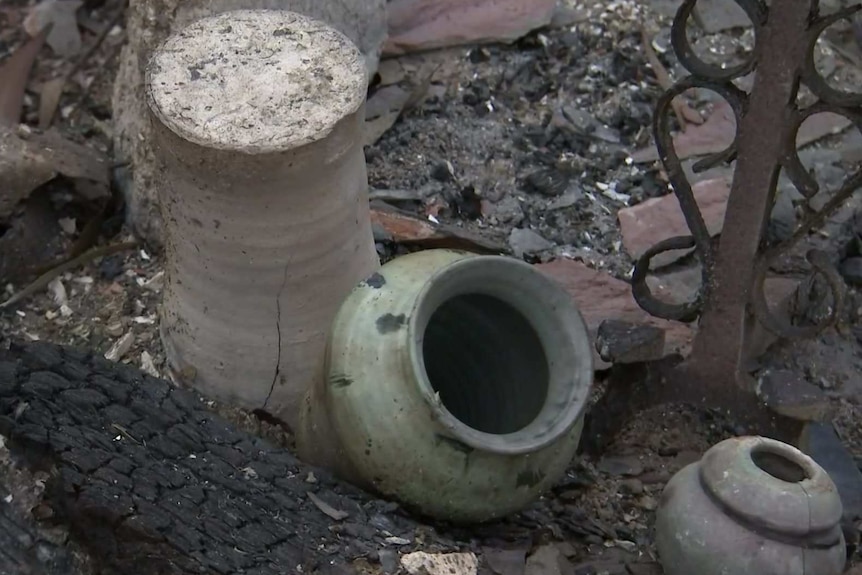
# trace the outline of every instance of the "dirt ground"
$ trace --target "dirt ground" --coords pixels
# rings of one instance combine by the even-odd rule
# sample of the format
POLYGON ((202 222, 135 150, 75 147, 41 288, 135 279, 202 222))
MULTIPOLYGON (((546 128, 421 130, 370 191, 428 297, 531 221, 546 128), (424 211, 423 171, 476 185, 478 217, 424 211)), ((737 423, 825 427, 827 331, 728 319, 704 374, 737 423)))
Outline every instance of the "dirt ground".
MULTIPOLYGON (((633 260, 624 248, 617 212, 670 192, 659 163, 633 163, 632 153, 650 145, 652 112, 661 90, 643 52, 642 25, 661 60, 676 79, 683 73, 669 49, 670 12, 665 1, 610 1, 593 7, 589 17, 564 27, 534 31, 514 44, 453 48, 387 62, 370 93, 393 80, 409 82, 422 70, 436 69, 426 91, 366 153, 372 195, 406 211, 473 232, 534 264, 560 258, 574 259, 624 280, 630 277, 633 260), (532 234, 512 234, 512 229, 529 230, 532 234)), ((657 573, 651 526, 663 485, 675 471, 698 458, 711 444, 735 434, 735 425, 711 413, 685 408, 652 409, 631 422, 601 460, 578 460, 559 487, 512 523, 484 528, 523 528, 533 516, 535 528, 525 531, 525 550, 552 543, 571 562, 575 573, 657 573)), ((159 377, 166 371, 157 329, 157 312, 163 280, 162 254, 143 245, 74 268, 18 305, 0 312, 0 335, 69 344, 96 350, 159 377)), ((788 367, 825 390, 837 409, 835 426, 862 470, 862 346, 862 308, 850 271, 845 270, 851 292, 841 327, 811 342, 781 346, 765 356, 764 367, 788 367)), ((110 147, 112 74, 124 34, 121 23, 114 25, 102 44, 73 76, 58 108, 57 124, 68 137, 106 153, 110 147)), ((55 257, 78 237, 91 212, 71 194, 67 182, 58 179, 47 188, 58 219, 55 257)), ((818 43, 817 62, 838 86, 862 86, 862 71, 852 49, 837 41, 818 43)), ((862 150, 862 141, 844 135, 823 138, 808 148, 813 171, 841 183, 831 156, 837 149, 851 159, 862 150)), ((751 32, 733 28, 711 34, 695 30, 696 46, 713 57, 734 58, 752 45, 751 32)), ((71 65, 45 47, 39 55, 25 102, 25 123, 38 124, 39 86, 71 65)), ((0 9, 0 60, 23 41, 22 21, 33 1, 7 0, 0 9)), ((842 261, 860 255, 862 228, 855 228, 852 210, 830 236, 816 239, 842 261)), ((114 0, 85 1, 84 43, 91 42, 119 8, 114 0)), ((289 433, 252 415, 212 404, 242 427, 288 445, 289 433)), ((386 260, 406 250, 383 230, 376 230, 380 256, 386 260)), ((109 221, 100 243, 132 239, 109 221)), ((715 102, 700 92, 688 104, 708 116, 715 102)), ((6 298, 25 286, 24 280, 0 286, 6 298)), ((378 569, 382 559, 370 556, 369 569, 378 569)), ((781 228, 782 219, 774 213, 771 230, 781 228)), ((123 184, 123 169, 117 169, 117 187, 123 184)))

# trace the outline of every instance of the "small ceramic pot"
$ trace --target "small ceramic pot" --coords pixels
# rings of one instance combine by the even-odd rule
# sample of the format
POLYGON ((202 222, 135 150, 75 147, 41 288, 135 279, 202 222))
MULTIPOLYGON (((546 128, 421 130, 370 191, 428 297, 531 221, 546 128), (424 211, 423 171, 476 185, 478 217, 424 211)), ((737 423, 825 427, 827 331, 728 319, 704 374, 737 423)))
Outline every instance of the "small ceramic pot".
POLYGON ((657 513, 656 524, 656 544, 666 575, 837 575, 842 572, 846 559, 845 543, 840 524, 842 505, 835 485, 825 471, 814 461, 793 446, 762 437, 742 437, 725 440, 712 447, 700 461, 689 465, 677 473, 665 487, 657 513))
POLYGON ((477 255, 446 250, 430 250, 397 258, 360 284, 343 303, 334 323, 327 354, 327 382, 308 398, 297 445, 302 456, 428 516, 462 523, 495 519, 525 507, 562 476, 575 454, 592 382, 592 352, 586 325, 566 291, 529 265, 511 258, 477 255))

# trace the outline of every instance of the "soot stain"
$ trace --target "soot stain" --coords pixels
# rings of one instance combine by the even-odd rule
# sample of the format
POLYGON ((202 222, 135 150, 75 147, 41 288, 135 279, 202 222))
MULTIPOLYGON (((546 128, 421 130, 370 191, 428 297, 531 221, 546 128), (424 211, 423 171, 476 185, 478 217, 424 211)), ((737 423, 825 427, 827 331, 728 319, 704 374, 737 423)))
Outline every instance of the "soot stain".
POLYGON ((384 334, 395 332, 401 328, 406 322, 406 318, 405 314, 394 315, 390 313, 383 314, 376 321, 376 326, 379 333, 384 334))
POLYGON ((329 379, 330 386, 336 388, 344 388, 349 386, 353 383, 352 379, 344 375, 332 375, 329 379))
POLYGON ((373 273, 370 277, 366 279, 365 283, 372 288, 379 289, 386 285, 386 280, 384 276, 379 273, 373 273))

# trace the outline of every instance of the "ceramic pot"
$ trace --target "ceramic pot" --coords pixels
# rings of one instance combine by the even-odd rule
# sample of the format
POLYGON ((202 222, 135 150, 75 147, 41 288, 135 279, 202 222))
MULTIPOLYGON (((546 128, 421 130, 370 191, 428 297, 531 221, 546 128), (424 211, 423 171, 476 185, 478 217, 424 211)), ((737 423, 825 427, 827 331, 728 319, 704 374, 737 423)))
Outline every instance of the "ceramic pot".
POLYGON ((809 457, 794 447, 775 440, 759 437, 742 437, 725 440, 712 447, 701 460, 682 469, 669 481, 663 493, 656 517, 656 544, 666 575, 837 575, 842 572, 846 559, 845 543, 840 524, 842 506, 836 487, 825 471, 809 457))
POLYGON ((298 447, 303 457, 326 466, 379 493, 398 500, 413 510, 440 519, 461 522, 488 521, 521 509, 558 480, 570 464, 578 444, 593 376, 592 352, 585 323, 566 291, 529 265, 516 259, 443 250, 431 250, 404 256, 390 262, 359 285, 343 303, 334 322, 327 352, 327 382, 307 399, 298 447))
POLYGON ((366 84, 365 61, 357 48, 342 34, 316 20, 295 13, 273 10, 247 10, 222 13, 198 20, 170 37, 154 54, 147 73, 147 98, 152 114, 153 145, 160 168, 156 182, 166 225, 166 280, 161 311, 161 336, 172 373, 215 400, 276 413, 295 428, 300 404, 314 380, 323 378, 324 354, 330 325, 341 303, 359 281, 379 267, 370 224, 365 161, 362 146, 366 84))

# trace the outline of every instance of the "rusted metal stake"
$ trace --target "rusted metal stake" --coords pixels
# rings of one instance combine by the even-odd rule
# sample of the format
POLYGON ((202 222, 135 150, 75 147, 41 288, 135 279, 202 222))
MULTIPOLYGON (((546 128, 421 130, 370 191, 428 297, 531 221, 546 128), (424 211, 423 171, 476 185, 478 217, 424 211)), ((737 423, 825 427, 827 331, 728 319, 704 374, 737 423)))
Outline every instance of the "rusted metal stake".
POLYGON ((781 161, 789 141, 795 143, 794 114, 801 67, 809 47, 807 40, 812 4, 811 0, 785 0, 779 9, 773 10, 758 31, 758 64, 753 87, 739 127, 737 161, 722 234, 716 257, 713 277, 690 358, 690 373, 696 374, 698 385, 705 386, 704 394, 717 400, 738 393, 734 388, 741 383, 739 368, 743 364, 752 317, 748 304, 754 287, 755 265, 775 196, 781 161))

